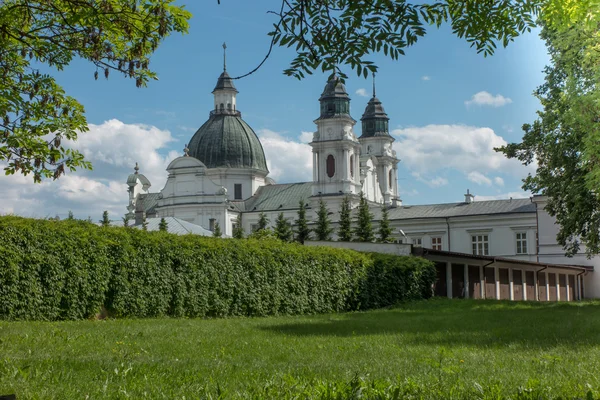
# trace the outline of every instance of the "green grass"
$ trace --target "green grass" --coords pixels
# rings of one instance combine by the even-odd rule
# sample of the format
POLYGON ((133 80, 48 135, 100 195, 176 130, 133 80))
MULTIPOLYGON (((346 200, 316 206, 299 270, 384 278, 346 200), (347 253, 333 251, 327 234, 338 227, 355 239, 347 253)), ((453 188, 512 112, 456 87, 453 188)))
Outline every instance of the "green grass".
POLYGON ((394 309, 355 313, 298 317, 215 319, 136 319, 69 322, 0 322, 0 394, 17 393, 17 399, 140 398, 287 398, 392 398, 395 390, 401 398, 533 398, 584 397, 589 393, 595 399, 600 395, 600 302, 566 303, 543 303, 449 300, 436 299, 407 304, 394 309))

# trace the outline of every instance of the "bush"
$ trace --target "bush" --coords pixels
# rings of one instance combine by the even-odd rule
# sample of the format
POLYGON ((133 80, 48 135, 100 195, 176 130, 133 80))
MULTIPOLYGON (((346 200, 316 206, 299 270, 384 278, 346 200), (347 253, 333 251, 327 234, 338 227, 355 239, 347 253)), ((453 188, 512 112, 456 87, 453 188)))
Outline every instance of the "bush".
POLYGON ((368 309, 378 308, 396 304, 400 302, 409 300, 426 299, 432 297, 433 293, 432 285, 436 279, 436 269, 433 263, 422 258, 407 256, 398 256, 376 253, 369 253, 372 263, 367 270, 366 278, 361 282, 360 299, 361 309, 368 309))
POLYGON ((0 319, 54 320, 91 318, 104 306, 114 317, 197 317, 256 316, 337 312, 387 306, 403 300, 429 297, 436 270, 429 262, 415 257, 398 257, 359 253, 349 250, 320 247, 310 247, 268 239, 231 240, 191 235, 179 236, 166 233, 114 227, 100 227, 87 222, 71 220, 61 221, 36 220, 12 217, 0 217, 0 319))

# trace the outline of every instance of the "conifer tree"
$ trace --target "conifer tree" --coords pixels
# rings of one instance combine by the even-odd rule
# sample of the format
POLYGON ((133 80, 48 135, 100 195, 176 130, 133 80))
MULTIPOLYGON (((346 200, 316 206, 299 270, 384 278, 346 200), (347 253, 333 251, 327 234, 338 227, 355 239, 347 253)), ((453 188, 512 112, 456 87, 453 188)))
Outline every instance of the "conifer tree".
POLYGON ((130 216, 131 215, 127 214, 122 218, 123 222, 123 226, 125 227, 129 227, 130 216))
POLYGON ((70 220, 74 220, 74 215, 72 211, 70 210, 69 210, 67 219, 70 220))
POLYGON ((103 213, 102 218, 103 219, 99 221, 103 227, 105 227, 110 225, 110 221, 108 213, 109 212, 105 210, 103 213))
POLYGON ((338 235, 338 241, 348 242, 352 240, 351 219, 350 199, 347 195, 343 200, 341 204, 339 224, 338 235))
POLYGON ((147 219, 145 213, 143 214, 142 225, 142 229, 145 231, 147 231, 148 227, 148 224, 147 219))
POLYGON ((166 218, 162 217, 160 222, 159 225, 159 231, 167 232, 168 230, 168 224, 165 219, 166 218))
POLYGON ((275 230, 275 234, 277 238, 283 241, 291 242, 293 238, 293 232, 290 224, 288 220, 284 218, 283 212, 281 212, 276 220, 275 230))
POLYGON ((333 230, 330 226, 331 222, 328 215, 328 210, 324 201, 321 198, 319 204, 318 217, 316 227, 314 231, 316 236, 316 239, 322 241, 330 241, 333 230))
POLYGON ((296 229, 296 240, 303 244, 305 240, 310 240, 310 230, 308 227, 306 217, 306 207, 303 199, 301 199, 299 203, 298 217, 295 221, 296 229))
POLYGON ((372 225, 373 214, 370 212, 368 203, 365 197, 363 192, 361 190, 360 196, 360 200, 358 208, 357 225, 354 233, 357 238, 357 241, 364 242, 371 242, 374 240, 374 236, 373 232, 372 225))
POLYGON ((264 212, 261 212, 259 215, 258 226, 258 231, 267 229, 268 225, 270 221, 269 220, 264 212))
POLYGON ((220 226, 221 225, 217 222, 216 222, 214 227, 213 236, 216 237, 220 237, 222 236, 222 232, 220 226))
POLYGON ((387 243, 391 241, 392 228, 390 227, 388 211, 385 205, 382 209, 382 213, 381 218, 379 229, 379 242, 387 243))
POLYGON ((244 230, 242 226, 241 214, 238 214, 236 221, 236 224, 234 228, 232 233, 234 238, 239 239, 243 239, 244 237, 244 230))

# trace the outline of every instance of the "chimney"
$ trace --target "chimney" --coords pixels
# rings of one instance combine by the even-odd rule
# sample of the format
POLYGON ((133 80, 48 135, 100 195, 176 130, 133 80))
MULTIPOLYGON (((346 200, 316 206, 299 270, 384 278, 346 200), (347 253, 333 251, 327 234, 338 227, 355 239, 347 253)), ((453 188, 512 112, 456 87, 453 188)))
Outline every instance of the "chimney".
POLYGON ((463 196, 465 196, 465 203, 469 204, 473 202, 474 200, 474 195, 470 194, 469 189, 467 189, 467 193, 463 196))

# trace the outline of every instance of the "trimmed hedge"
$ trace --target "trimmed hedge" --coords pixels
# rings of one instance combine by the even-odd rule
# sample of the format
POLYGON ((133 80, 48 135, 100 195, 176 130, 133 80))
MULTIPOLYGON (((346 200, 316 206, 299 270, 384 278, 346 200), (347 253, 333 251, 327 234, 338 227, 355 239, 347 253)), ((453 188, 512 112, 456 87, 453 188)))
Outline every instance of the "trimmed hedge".
POLYGON ((104 307, 114 317, 199 317, 256 316, 337 312, 388 306, 404 300, 430 297, 435 275, 433 264, 421 258, 363 254, 354 251, 322 247, 308 247, 271 240, 230 240, 189 235, 179 236, 130 228, 100 227, 84 221, 53 221, 10 217, 0 217, 0 318, 30 320, 73 320, 93 317, 104 307))

